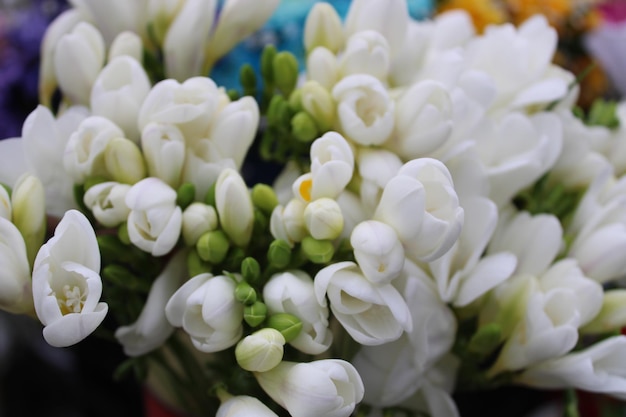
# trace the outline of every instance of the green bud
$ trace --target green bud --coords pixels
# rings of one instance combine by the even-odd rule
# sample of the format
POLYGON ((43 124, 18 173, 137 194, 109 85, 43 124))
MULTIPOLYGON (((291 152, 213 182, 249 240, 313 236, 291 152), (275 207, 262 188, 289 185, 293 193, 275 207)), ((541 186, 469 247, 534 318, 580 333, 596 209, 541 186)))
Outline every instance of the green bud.
POLYGON ((262 323, 266 319, 267 313, 267 308, 265 304, 257 300, 254 304, 244 307, 244 319, 247 324, 252 327, 256 327, 262 323))
POLYGON ((252 189, 251 196, 254 206, 259 208, 262 212, 270 216, 275 207, 279 204, 278 199, 276 193, 272 187, 266 184, 258 183, 252 189))
POLYGON ((205 273, 212 273, 212 265, 209 263, 201 259, 197 251, 189 251, 187 258, 187 267, 189 276, 193 277, 200 274, 205 273))
POLYGON ((245 305, 253 305, 257 300, 257 294, 254 288, 249 284, 245 281, 242 281, 237 284, 235 291, 235 297, 237 300, 245 305))
POLYGON ((285 339, 283 335, 275 329, 269 328, 263 328, 244 338, 236 345, 235 353, 237 362, 243 369, 253 372, 266 372, 274 368, 281 362, 283 358, 285 339))
POLYGON ((225 260, 227 267, 227 269, 232 270, 239 268, 242 262, 246 255, 245 250, 239 247, 232 247, 229 251, 225 260))
POLYGON ((501 342, 502 334, 500 325, 496 323, 491 323, 481 327, 472 337, 470 340, 468 348, 470 352, 478 354, 482 356, 486 356, 492 353, 498 347, 501 342))
POLYGON ((302 323, 300 319, 293 315, 288 313, 278 313, 269 317, 267 323, 267 327, 273 328, 279 331, 284 337, 286 342, 290 342, 298 336, 302 329, 302 323))
POLYGON ((144 293, 148 293, 151 287, 150 283, 142 280, 133 274, 124 266, 116 264, 109 264, 104 267, 101 272, 101 276, 106 280, 112 284, 119 287, 134 291, 139 291, 144 293))
POLYGON ((273 65, 274 59, 277 53, 276 47, 271 44, 267 44, 264 48, 262 52, 260 69, 263 79, 266 84, 273 85, 274 81, 273 77, 274 75, 273 65))
POLYGON ((196 244, 196 248, 199 255, 202 260, 215 264, 222 262, 225 258, 230 247, 229 239, 221 229, 207 232, 201 236, 196 244))
POLYGON ((228 97, 231 101, 235 101, 242 97, 241 96, 239 92, 235 89, 228 89, 226 93, 228 97))
POLYGON ((215 207, 216 205, 215 198, 216 186, 216 182, 214 182, 209 188, 205 196, 204 202, 208 205, 215 207))
POLYGON ((290 108, 292 112, 296 113, 303 110, 302 103, 302 93, 301 89, 298 88, 293 91, 290 95, 288 99, 288 101, 290 108))
POLYGON ((279 95, 275 95, 271 98, 267 112, 267 116, 268 124, 272 126, 282 126, 286 113, 287 117, 287 120, 289 120, 289 106, 283 97, 279 95))
POLYGON ((270 264, 275 267, 280 269, 286 267, 290 263, 291 259, 291 248, 287 242, 281 239, 275 239, 270 245, 267 253, 267 257, 270 264))
POLYGON ((265 234, 267 232, 269 224, 269 220, 268 215, 264 214, 261 210, 255 207, 253 212, 254 218, 253 233, 261 234, 265 234))
POLYGON ((299 111, 291 120, 291 126, 292 132, 297 139, 302 142, 308 143, 313 141, 319 134, 315 120, 307 113, 303 111, 299 111))
POLYGON ((195 196, 195 185, 192 183, 184 183, 178 188, 177 193, 177 204, 183 210, 189 206, 194 200, 195 196))
POLYGON ((130 245, 131 243, 129 236, 128 231, 127 223, 125 222, 118 227, 117 234, 118 237, 121 242, 126 245, 130 245))
POLYGON ((246 257, 241 264, 241 272, 244 280, 251 283, 256 283, 261 275, 261 268, 259 262, 255 258, 251 257, 246 257))
POLYGON ((257 88, 257 81, 255 72, 252 66, 248 63, 245 63, 240 69, 239 79, 242 86, 244 95, 256 96, 257 88))
POLYGON ((284 96, 288 97, 295 87, 298 77, 298 62, 295 56, 291 52, 283 51, 275 54, 273 61, 273 77, 275 85, 280 89, 284 96))
POLYGON ((309 260, 314 263, 319 264, 323 264, 329 262, 332 258, 334 254, 334 247, 331 241, 327 240, 317 240, 310 236, 307 236, 302 240, 301 245, 303 251, 309 260))

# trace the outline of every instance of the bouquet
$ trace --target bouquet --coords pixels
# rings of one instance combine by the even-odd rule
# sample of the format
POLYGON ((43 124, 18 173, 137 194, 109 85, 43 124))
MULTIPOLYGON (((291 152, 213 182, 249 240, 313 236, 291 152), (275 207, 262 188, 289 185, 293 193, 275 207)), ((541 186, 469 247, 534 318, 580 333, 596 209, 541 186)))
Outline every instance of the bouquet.
POLYGON ((213 82, 210 71, 238 44, 254 35, 279 5, 277 0, 143 2, 78 0, 49 26, 42 44, 40 102, 23 124, 22 137, 0 141, 0 308, 41 321, 43 337, 51 346, 68 347, 95 336, 117 340, 128 358, 115 372, 119 378, 132 375, 160 398, 189 415, 246 416, 458 416, 455 394, 511 386, 567 391, 567 412, 575 413, 576 392, 586 391, 626 399, 626 290, 622 287, 626 269, 626 104, 599 100, 588 112, 574 106, 580 90, 578 76, 552 63, 559 36, 542 15, 534 15, 519 25, 490 25, 479 35, 466 12, 450 11, 424 21, 411 18, 404 0, 353 0, 344 20, 329 3, 315 3, 303 26, 304 65, 291 53, 267 44, 258 62, 241 65, 238 88, 226 88, 213 82))

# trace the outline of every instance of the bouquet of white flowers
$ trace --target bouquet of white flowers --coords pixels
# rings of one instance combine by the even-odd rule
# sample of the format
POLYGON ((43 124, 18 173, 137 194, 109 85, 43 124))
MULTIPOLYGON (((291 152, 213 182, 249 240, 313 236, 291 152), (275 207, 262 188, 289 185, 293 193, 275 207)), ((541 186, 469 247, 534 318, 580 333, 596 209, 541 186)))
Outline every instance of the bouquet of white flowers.
POLYGON ((131 372, 161 397, 193 416, 457 416, 453 393, 517 385, 537 388, 591 391, 626 400, 626 337, 619 332, 626 323, 626 165, 626 104, 599 102, 586 114, 574 106, 579 86, 575 75, 551 63, 558 38, 543 16, 535 16, 520 25, 492 25, 478 36, 467 14, 455 10, 421 22, 410 17, 405 0, 353 0, 344 21, 328 3, 315 3, 304 24, 305 69, 290 52, 266 45, 256 72, 251 62, 240 67, 240 89, 225 89, 207 76, 220 58, 262 26, 278 5, 278 0, 227 0, 219 10, 216 0, 156 1, 84 0, 58 17, 47 30, 42 47, 40 105, 26 118, 21 137, 0 141, 0 308, 35 317, 43 324, 43 338, 51 345, 65 348, 91 336, 114 337, 129 358, 118 368, 119 377, 131 372))

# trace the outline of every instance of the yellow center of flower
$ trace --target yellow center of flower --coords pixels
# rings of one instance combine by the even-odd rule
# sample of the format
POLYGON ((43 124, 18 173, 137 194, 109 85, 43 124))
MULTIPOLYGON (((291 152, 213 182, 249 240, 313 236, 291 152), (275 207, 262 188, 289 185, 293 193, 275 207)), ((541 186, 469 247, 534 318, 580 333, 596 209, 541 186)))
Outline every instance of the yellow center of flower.
POLYGON ((60 295, 53 293, 56 296, 59 307, 63 315, 74 313, 80 313, 84 305, 86 293, 81 292, 81 289, 77 285, 71 286, 67 284, 63 286, 63 293, 60 295))
POLYGON ((299 190, 300 195, 305 201, 309 202, 311 201, 311 197, 312 179, 307 179, 303 181, 302 181, 300 185, 299 190))

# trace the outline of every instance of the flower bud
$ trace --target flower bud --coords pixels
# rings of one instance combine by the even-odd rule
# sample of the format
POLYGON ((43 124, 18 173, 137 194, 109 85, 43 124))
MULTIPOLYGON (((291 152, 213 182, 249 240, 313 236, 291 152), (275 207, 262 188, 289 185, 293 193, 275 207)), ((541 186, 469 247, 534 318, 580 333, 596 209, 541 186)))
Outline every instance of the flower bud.
POLYGON ((240 302, 246 305, 253 305, 257 300, 257 295, 255 290, 245 281, 243 281, 238 283, 235 289, 235 299, 240 302))
POLYGON ((240 68, 239 77, 240 83, 243 89, 244 95, 250 95, 255 96, 257 89, 257 83, 256 74, 254 68, 250 64, 246 63, 240 68))
POLYGON ((195 245, 197 243, 201 236, 208 232, 213 231, 218 227, 218 220, 216 211, 214 207, 199 202, 195 202, 188 206, 183 212, 182 234, 186 245, 191 246, 195 245))
POLYGON ((278 199, 276 193, 272 187, 266 184, 260 183, 255 185, 252 189, 251 195, 252 201, 254 206, 259 208, 263 213, 270 215, 274 209, 278 204, 278 199))
POLYGON ((196 276, 205 273, 212 273, 212 265, 209 263, 201 259, 197 251, 189 251, 187 258, 187 268, 190 276, 196 276))
POLYGON ((372 220, 368 220, 360 223, 355 227, 350 237, 351 244, 354 249, 354 255, 356 260, 364 275, 370 282, 378 284, 390 282, 400 274, 404 267, 405 255, 402 244, 392 227, 382 222, 372 220))
POLYGON ((25 174, 18 179, 14 187, 11 200, 13 209, 12 214, 13 223, 23 236, 30 265, 32 265, 45 237, 46 225, 45 200, 45 192, 42 183, 36 176, 25 174))
POLYGON ((298 336, 302 329, 302 323, 299 318, 291 314, 287 313, 277 313, 272 315, 268 318, 267 325, 269 327, 277 330, 283 335, 286 342, 290 342, 298 336))
POLYGON ((141 136, 141 143, 148 171, 150 175, 159 178, 171 186, 175 188, 180 184, 185 158, 185 137, 179 128, 172 124, 151 122, 143 128, 141 136))
POLYGON ((323 264, 329 262, 332 258, 334 254, 334 248, 332 242, 328 240, 318 240, 310 236, 307 236, 302 240, 301 245, 302 250, 310 261, 317 264, 323 264))
POLYGON ((304 29, 304 44, 307 54, 317 47, 322 46, 335 53, 342 49, 345 39, 341 19, 333 6, 328 3, 321 2, 314 5, 307 16, 304 29))
POLYGON ((265 304, 257 300, 255 303, 249 306, 245 306, 244 311, 244 319, 247 324, 252 327, 255 327, 262 323, 266 318, 267 314, 267 308, 265 304))
POLYGON ((285 241, 281 239, 275 239, 270 245, 267 255, 269 261, 271 265, 277 268, 281 269, 286 267, 290 263, 291 259, 291 248, 289 244, 285 241))
POLYGON ((0 309, 17 314, 31 312, 33 311, 33 297, 30 266, 27 257, 27 252, 23 237, 12 222, 0 216, 0 261, 3 265, 0 269, 0 309))
POLYGON ((335 200, 328 198, 320 198, 309 203, 306 208, 304 214, 305 223, 309 232, 313 238, 320 240, 326 239, 331 240, 337 238, 341 233, 343 229, 343 217, 341 209, 335 200))
POLYGON ((293 116, 291 120, 291 126, 292 132, 296 139, 302 142, 308 143, 312 141, 317 138, 319 133, 315 120, 307 113, 303 111, 300 111, 293 116))
POLYGON ((214 230, 205 233, 199 238, 196 244, 196 248, 201 259, 210 262, 214 264, 218 264, 224 260, 230 246, 228 238, 222 230, 214 230))
POLYGON ((103 182, 90 187, 86 192, 83 198, 84 203, 91 211, 98 222, 106 227, 116 227, 125 222, 130 211, 125 202, 125 198, 128 191, 131 187, 127 184, 122 184, 115 182, 103 182))
POLYGON ((272 328, 264 328, 246 337, 239 342, 236 347, 235 352, 237 362, 243 369, 253 372, 263 372, 268 371, 276 366, 282 361, 284 349, 285 338, 279 331, 272 328))
POLYGON ((12 208, 10 196, 8 188, 0 184, 0 217, 6 219, 10 221, 12 218, 12 208))
POLYGON ((241 273, 245 281, 248 282, 255 283, 259 279, 261 274, 261 270, 259 262, 255 259, 251 257, 246 257, 241 264, 241 273))
POLYGON ((217 180, 215 188, 215 201, 220 223, 224 231, 237 247, 245 247, 249 242, 253 231, 254 213, 250 192, 240 174, 236 170, 228 168, 222 171, 217 180))
POLYGON ((338 82, 342 75, 340 71, 339 63, 335 54, 323 47, 317 47, 308 54, 306 63, 307 69, 307 76, 309 80, 317 81, 322 86, 330 91, 337 82, 338 82))
POLYGON ((118 34, 114 39, 109 49, 108 56, 108 61, 112 61, 115 57, 122 56, 129 56, 141 63, 143 59, 143 44, 141 38, 135 33, 131 31, 125 31, 118 34))
POLYGON ((502 329, 498 323, 489 323, 479 328, 477 332, 471 337, 468 348, 470 352, 485 356, 489 355, 495 351, 502 341, 502 329))
POLYGON ((604 292, 603 303, 600 311, 593 319, 593 320, 580 329, 581 333, 586 334, 605 334, 623 328, 626 324, 626 290, 622 289, 615 289, 604 292))
POLYGON ((177 205, 181 207, 184 211, 193 201, 195 197, 195 185, 192 183, 185 183, 178 187, 177 194, 177 205))
POLYGON ((335 121, 335 102, 330 92, 318 82, 313 80, 305 82, 301 89, 302 105, 305 111, 309 113, 317 123, 321 131, 327 131, 332 127, 335 121))
POLYGON ((290 52, 284 51, 276 54, 273 60, 273 68, 275 84, 278 87, 285 97, 289 96, 295 87, 298 77, 298 62, 295 56, 290 52))
POLYGON ((119 137, 113 139, 107 144, 104 154, 105 166, 112 179, 118 182, 128 184, 134 184, 146 177, 146 168, 142 154, 138 146, 129 139, 119 137))

